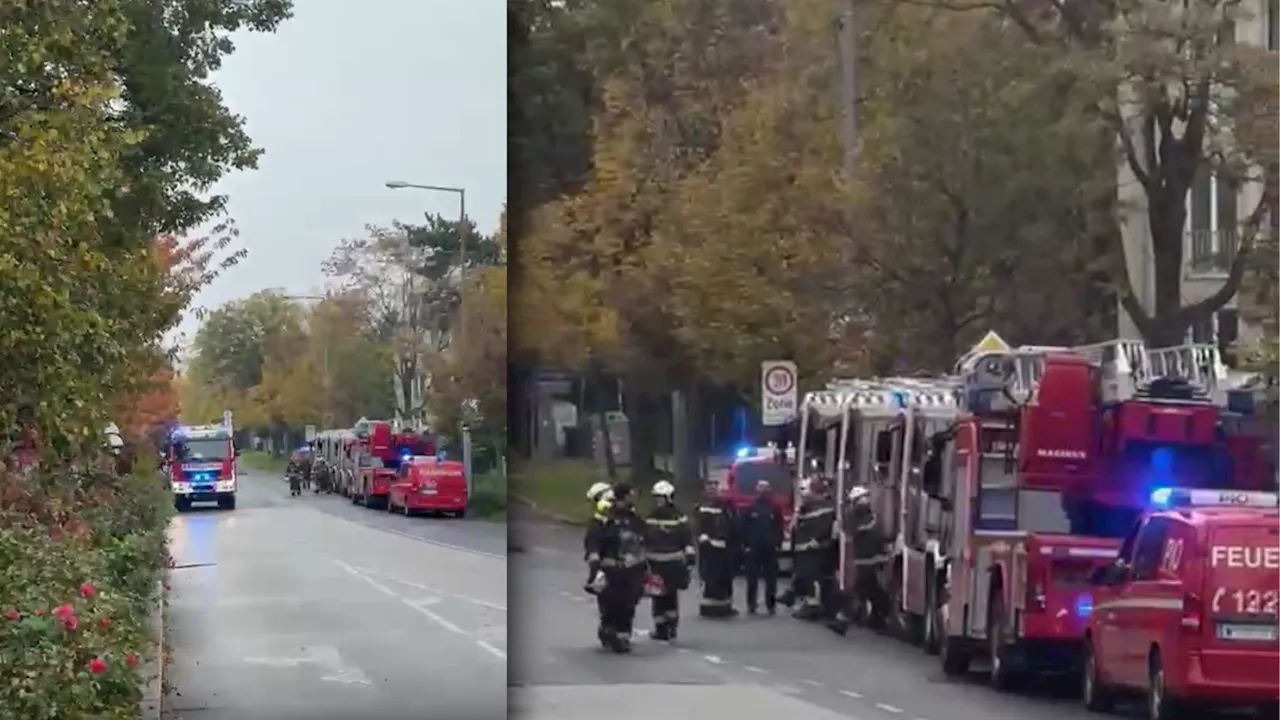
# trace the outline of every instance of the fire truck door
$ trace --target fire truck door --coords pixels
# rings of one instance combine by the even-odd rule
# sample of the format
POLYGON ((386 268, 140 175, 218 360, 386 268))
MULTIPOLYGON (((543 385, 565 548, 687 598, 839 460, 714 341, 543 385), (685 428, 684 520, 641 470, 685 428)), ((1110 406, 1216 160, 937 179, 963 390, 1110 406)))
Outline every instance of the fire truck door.
POLYGON ((1126 684, 1140 684, 1145 681, 1149 650, 1159 639, 1160 629, 1168 619, 1168 611, 1162 608, 1165 591, 1161 586, 1160 565, 1169 528, 1169 520, 1155 516, 1147 522, 1138 536, 1133 560, 1127 577, 1118 594, 1118 644, 1119 662, 1115 665, 1117 678, 1126 684))

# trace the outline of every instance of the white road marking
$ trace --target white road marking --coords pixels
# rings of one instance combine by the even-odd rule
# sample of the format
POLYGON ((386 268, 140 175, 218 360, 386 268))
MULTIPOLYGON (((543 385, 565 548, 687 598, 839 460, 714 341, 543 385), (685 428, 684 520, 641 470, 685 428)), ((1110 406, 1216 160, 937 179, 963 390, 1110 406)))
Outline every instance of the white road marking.
POLYGON ((279 668, 298 667, 304 665, 317 665, 327 672, 321 678, 321 680, 350 685, 372 686, 372 683, 364 672, 346 663, 338 649, 332 646, 317 646, 303 649, 304 655, 297 657, 244 657, 244 663, 279 668))
POLYGON ((810 679, 801 679, 802 683, 809 685, 813 687, 824 687, 823 683, 810 679))
POLYGON ((857 699, 862 699, 864 696, 861 694, 853 691, 847 690, 839 690, 840 694, 850 698, 857 699))
POLYGON ((463 601, 491 609, 507 612, 506 606, 470 596, 444 590, 423 584, 407 580, 381 572, 360 566, 351 566, 354 570, 365 575, 373 575, 405 586, 446 597, 463 601))
POLYGON ((894 706, 880 703, 876 703, 874 706, 882 710, 890 713, 899 714, 905 712, 900 708, 894 706))
POLYGON ((384 532, 395 535, 444 548, 480 556, 503 560, 507 559, 507 555, 486 552, 424 537, 391 528, 382 527, 335 515, 329 515, 339 520, 380 532, 384 532))
POLYGON ((704 655, 703 659, 710 663, 715 664, 722 664, 723 660, 719 656, 713 655, 704 655))
POLYGON ((743 667, 746 671, 762 674, 767 673, 766 669, 751 665, 747 665, 743 667))
POLYGON ((332 560, 341 568, 383 593, 420 613, 437 624, 446 629, 470 640, 483 650, 505 662, 508 657, 504 651, 483 640, 478 640, 469 633, 453 623, 428 609, 424 606, 400 595, 376 580, 360 572, 353 567, 339 560, 332 560))

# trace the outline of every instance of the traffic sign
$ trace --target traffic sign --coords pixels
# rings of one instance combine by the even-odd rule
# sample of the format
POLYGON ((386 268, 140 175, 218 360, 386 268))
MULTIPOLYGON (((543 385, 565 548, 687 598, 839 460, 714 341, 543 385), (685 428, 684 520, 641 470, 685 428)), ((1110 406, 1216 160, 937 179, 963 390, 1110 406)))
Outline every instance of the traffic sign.
POLYGON ((988 331, 984 337, 976 344, 970 352, 972 354, 994 352, 1009 352, 1011 348, 995 331, 988 331))
POLYGON ((762 362, 761 369, 762 425, 767 426, 785 425, 796 417, 798 405, 797 370, 795 363, 790 361, 775 360, 762 362))
POLYGON ((304 430, 305 434, 305 441, 309 443, 314 441, 317 433, 317 429, 315 425, 306 425, 304 430))
POLYGON ((232 411, 228 409, 224 411, 222 424, 228 428, 232 428, 233 416, 232 411))

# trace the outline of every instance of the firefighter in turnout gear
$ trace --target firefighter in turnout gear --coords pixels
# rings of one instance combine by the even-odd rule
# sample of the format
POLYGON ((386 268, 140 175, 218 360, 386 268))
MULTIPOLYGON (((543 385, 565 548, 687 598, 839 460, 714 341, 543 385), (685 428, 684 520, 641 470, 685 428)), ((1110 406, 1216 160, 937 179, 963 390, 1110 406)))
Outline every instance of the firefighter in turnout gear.
MULTIPOLYGON (((643 595, 647 572, 644 544, 645 524, 634 511, 630 485, 619 484, 612 489, 612 501, 608 503, 606 517, 592 536, 588 557, 601 612, 598 636, 603 646, 617 653, 630 652, 635 611, 643 595)), ((605 501, 601 500, 601 508, 605 509, 605 501)))
POLYGON ((679 592, 689 586, 689 569, 695 559, 695 550, 692 544, 692 534, 688 518, 674 503, 675 486, 664 479, 653 486, 654 509, 646 519, 645 552, 651 573, 661 579, 661 590, 651 598, 654 627, 651 637, 656 640, 676 640, 679 621, 679 592))
POLYGON ((718 482, 710 481, 705 486, 703 498, 696 509, 697 559, 701 589, 699 609, 700 616, 711 618, 729 618, 737 615, 732 598, 735 569, 735 517, 732 505, 721 495, 718 482))
POLYGON ((605 612, 602 597, 596 589, 596 576, 599 571, 597 564, 599 560, 598 551, 599 533, 607 519, 612 498, 610 484, 598 481, 590 487, 587 493, 587 498, 591 502, 594 512, 588 525, 584 539, 584 560, 588 566, 588 576, 583 589, 590 594, 595 595, 599 614, 602 618, 605 612))
POLYGON ((798 605, 793 615, 804 620, 818 620, 833 606, 832 586, 833 574, 830 559, 834 547, 835 525, 835 506, 824 479, 818 478, 810 481, 808 491, 796 511, 792 536, 794 547, 794 588, 798 605))
POLYGON ((881 627, 887 615, 889 601, 880 584, 878 576, 882 566, 890 559, 886 547, 887 543, 877 527, 877 520, 867 487, 856 486, 850 489, 843 519, 846 535, 852 538, 853 587, 839 599, 839 611, 830 624, 831 629, 842 635, 846 633, 854 616, 870 606, 868 624, 873 627, 881 627))

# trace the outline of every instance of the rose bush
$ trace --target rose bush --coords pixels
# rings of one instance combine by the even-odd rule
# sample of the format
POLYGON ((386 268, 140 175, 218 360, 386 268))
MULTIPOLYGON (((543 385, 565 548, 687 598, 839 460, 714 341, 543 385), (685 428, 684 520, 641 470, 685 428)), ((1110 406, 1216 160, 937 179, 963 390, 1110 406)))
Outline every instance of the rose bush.
POLYGON ((0 720, 109 720, 138 717, 142 662, 153 646, 147 616, 159 601, 154 590, 166 564, 165 534, 172 502, 159 478, 144 473, 123 477, 99 473, 74 473, 37 470, 28 474, 0 473, 0 720))

